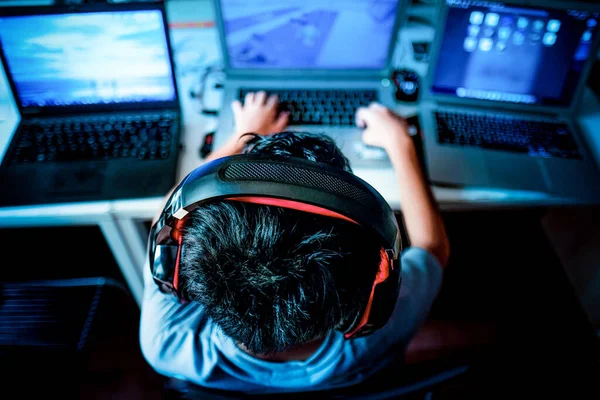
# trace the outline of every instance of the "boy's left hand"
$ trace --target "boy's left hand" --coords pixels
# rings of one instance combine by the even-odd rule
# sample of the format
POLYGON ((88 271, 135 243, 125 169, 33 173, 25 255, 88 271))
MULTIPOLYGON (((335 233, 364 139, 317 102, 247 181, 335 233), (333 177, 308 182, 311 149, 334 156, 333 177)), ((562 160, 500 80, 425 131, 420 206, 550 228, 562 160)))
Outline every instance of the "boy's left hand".
POLYGON ((233 110, 235 121, 235 135, 236 139, 247 133, 254 133, 262 135, 267 135, 273 133, 277 133, 285 130, 288 124, 289 112, 283 112, 278 115, 277 108, 279 101, 276 95, 267 96, 265 91, 261 91, 256 93, 248 93, 244 100, 244 104, 236 100, 231 105, 233 110))

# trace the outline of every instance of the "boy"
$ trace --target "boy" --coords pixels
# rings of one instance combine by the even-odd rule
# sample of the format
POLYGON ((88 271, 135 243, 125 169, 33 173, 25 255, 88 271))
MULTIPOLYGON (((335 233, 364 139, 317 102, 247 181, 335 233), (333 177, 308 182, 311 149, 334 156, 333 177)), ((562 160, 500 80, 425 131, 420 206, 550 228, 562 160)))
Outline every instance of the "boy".
MULTIPOLYGON (((162 294, 153 282, 148 265, 144 268, 145 286, 140 329, 141 346, 145 358, 157 372, 211 388, 260 393, 283 391, 320 390, 358 383, 393 359, 398 358, 424 320, 440 288, 443 269, 449 258, 449 244, 441 218, 419 165, 417 154, 403 119, 378 103, 358 110, 355 123, 364 130, 364 143, 384 148, 392 161, 401 193, 401 207, 411 246, 402 253, 402 287, 393 315, 385 326, 369 336, 348 340, 336 329, 345 318, 356 314, 357 293, 372 282, 378 268, 380 245, 360 227, 345 221, 271 206, 222 201, 199 207, 186 218, 180 275, 184 294, 191 301, 185 306, 162 294)), ((248 94, 243 103, 232 103, 236 122, 236 134, 230 142, 210 155, 207 161, 239 153, 271 154, 298 157, 351 171, 349 162, 332 140, 317 135, 285 132, 288 115, 277 113, 277 98, 261 92, 248 94)))

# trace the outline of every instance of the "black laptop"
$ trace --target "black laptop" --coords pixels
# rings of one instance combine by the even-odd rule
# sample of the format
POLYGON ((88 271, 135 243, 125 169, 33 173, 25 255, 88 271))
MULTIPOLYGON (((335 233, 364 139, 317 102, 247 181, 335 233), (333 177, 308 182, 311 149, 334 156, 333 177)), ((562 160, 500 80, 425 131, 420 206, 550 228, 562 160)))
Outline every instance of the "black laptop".
POLYGON ((180 108, 164 2, 145 3, 91 4, 59 6, 0 7, 0 45, 2 61, 21 115, 21 120, 0 167, 0 206, 152 197, 165 195, 175 184, 180 143, 180 108))

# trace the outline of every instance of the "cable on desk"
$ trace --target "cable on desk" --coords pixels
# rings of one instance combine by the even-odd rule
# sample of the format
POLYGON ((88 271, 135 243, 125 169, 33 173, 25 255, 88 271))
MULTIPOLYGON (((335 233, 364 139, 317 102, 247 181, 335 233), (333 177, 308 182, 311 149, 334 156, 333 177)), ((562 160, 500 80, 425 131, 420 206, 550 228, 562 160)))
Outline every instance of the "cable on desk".
POLYGON ((214 116, 218 115, 218 110, 207 108, 204 104, 204 98, 205 94, 208 89, 223 89, 224 85, 225 76, 223 67, 219 64, 214 65, 209 65, 202 73, 196 86, 190 89, 189 94, 191 98, 199 102, 199 110, 201 114, 214 116), (217 81, 212 88, 207 87, 207 81, 210 76, 216 74, 217 78, 217 81))

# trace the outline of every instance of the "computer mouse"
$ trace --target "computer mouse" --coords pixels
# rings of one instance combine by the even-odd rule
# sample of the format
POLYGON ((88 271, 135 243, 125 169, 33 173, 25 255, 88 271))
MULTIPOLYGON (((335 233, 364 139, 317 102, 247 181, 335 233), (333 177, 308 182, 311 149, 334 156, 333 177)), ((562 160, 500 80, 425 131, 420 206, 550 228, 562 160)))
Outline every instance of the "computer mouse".
POLYGON ((397 100, 407 102, 415 102, 418 98, 420 86, 418 75, 413 71, 406 69, 395 70, 392 76, 392 79, 396 87, 395 96, 397 100))

